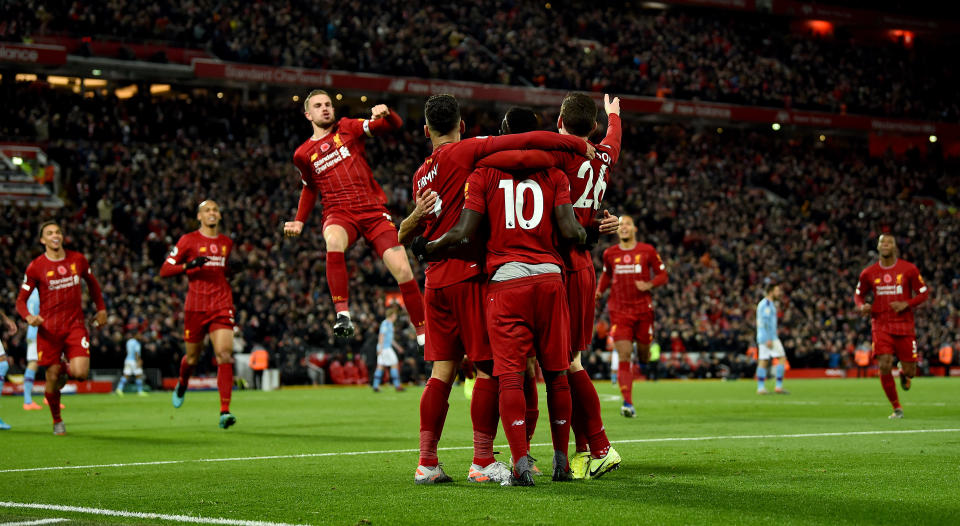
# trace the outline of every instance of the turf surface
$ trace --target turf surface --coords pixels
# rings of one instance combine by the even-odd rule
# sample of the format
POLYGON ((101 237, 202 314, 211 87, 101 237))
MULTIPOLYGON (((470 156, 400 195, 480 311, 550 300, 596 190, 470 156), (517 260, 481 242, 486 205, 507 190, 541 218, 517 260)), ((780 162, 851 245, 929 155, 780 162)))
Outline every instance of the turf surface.
MULTIPOLYGON (((419 388, 375 394, 366 388, 287 389, 270 393, 243 391, 234 393, 233 409, 239 424, 226 431, 219 429, 216 392, 190 392, 182 409, 171 408, 169 391, 146 396, 87 395, 64 397, 67 437, 53 437, 48 411, 23 412, 19 396, 0 398, 0 414, 14 429, 0 432, 0 501, 230 520, 304 524, 619 524, 960 524, 960 379, 919 378, 910 392, 901 395, 907 418, 888 421, 890 410, 877 380, 788 380, 789 396, 756 396, 753 382, 685 381, 634 384, 638 419, 620 417, 618 391, 609 382, 597 383, 608 435, 625 460, 619 470, 591 482, 556 483, 539 476, 533 489, 469 484, 465 477, 472 457, 469 406, 460 387, 454 389, 441 448, 440 458, 456 483, 432 487, 413 485, 418 431, 419 388)), ((156 515, 115 517, 72 511, 0 506, 0 522, 64 518, 63 524, 177 524, 156 515)), ((541 392, 541 416, 532 453, 548 473, 551 456, 545 399, 541 392)), ((510 456, 501 432, 497 441, 502 461, 510 456)))

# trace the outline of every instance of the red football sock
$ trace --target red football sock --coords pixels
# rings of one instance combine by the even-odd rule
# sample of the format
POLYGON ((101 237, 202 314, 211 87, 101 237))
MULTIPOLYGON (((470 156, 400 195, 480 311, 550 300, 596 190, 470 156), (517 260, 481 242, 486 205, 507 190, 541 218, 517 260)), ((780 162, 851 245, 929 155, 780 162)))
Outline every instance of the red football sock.
POLYGON ((512 460, 514 464, 521 458, 528 454, 528 449, 526 437, 526 427, 524 419, 525 409, 523 382, 524 373, 507 373, 499 377, 499 404, 500 416, 504 431, 510 447, 512 460))
POLYGON ((566 457, 568 451, 571 411, 571 399, 569 382, 565 374, 552 373, 553 378, 547 379, 547 403, 551 429, 551 435, 554 451, 563 453, 566 457))
POLYGON ((186 355, 181 360, 180 369, 180 373, 179 382, 185 389, 188 385, 189 379, 192 375, 195 369, 196 364, 191 365, 187 361, 186 355))
POLYGON ((58 390, 53 392, 46 392, 45 395, 54 423, 58 423, 62 421, 60 404, 61 398, 61 392, 58 390))
MULTIPOLYGON (((602 420, 600 402, 595 387, 585 369, 569 375, 571 395, 573 401, 574 415, 571 420, 573 425, 577 424, 577 412, 581 412, 584 426, 584 432, 592 455, 598 458, 605 456, 610 445, 602 420)), ((577 451, 585 451, 587 448, 581 449, 579 438, 577 438, 577 451)))
POLYGON ((524 374, 523 387, 525 403, 526 438, 528 450, 536 428, 539 415, 539 403, 536 378, 524 374))
POLYGON ((632 404, 632 391, 633 377, 631 367, 632 366, 631 362, 625 362, 621 361, 618 373, 618 384, 625 404, 632 404))
POLYGON ((498 382, 496 378, 483 378, 477 377, 471 401, 471 416, 474 434, 474 456, 473 463, 484 467, 494 462, 493 443, 496 435, 499 418, 498 402, 499 404, 498 382))
POLYGON ((886 374, 881 374, 880 379, 882 387, 888 399, 891 403, 894 409, 902 408, 899 402, 895 381, 891 372, 886 374))
POLYGON ((418 284, 414 279, 403 283, 398 284, 402 295, 403 301, 411 322, 414 326, 418 335, 425 334, 425 320, 423 300, 418 284))
POLYGON ((217 371, 217 384, 220 400, 221 412, 229 412, 229 407, 231 399, 234 373, 233 364, 231 363, 218 364, 217 371))
POLYGON ((337 312, 349 310, 348 303, 349 297, 348 290, 349 280, 344 253, 328 251, 326 261, 326 276, 333 303, 337 312))
POLYGON ((442 431, 449 405, 447 400, 451 389, 450 385, 437 378, 429 378, 421 397, 420 406, 420 455, 419 464, 428 467, 433 467, 438 464, 437 447, 442 431))

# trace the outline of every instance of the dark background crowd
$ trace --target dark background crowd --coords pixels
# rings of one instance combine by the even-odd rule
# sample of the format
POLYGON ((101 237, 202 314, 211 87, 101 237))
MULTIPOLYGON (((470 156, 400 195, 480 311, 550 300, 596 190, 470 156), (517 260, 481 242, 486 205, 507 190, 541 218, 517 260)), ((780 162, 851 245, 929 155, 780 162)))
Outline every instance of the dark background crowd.
MULTIPOLYGON (((61 167, 67 206, 57 211, 5 206, 0 216, 0 309, 10 314, 25 266, 43 250, 37 241, 37 226, 48 218, 63 220, 68 247, 86 254, 103 287, 111 320, 108 328, 92 331, 93 368, 119 368, 123 360, 123 341, 131 333, 141 334, 145 365, 172 377, 180 354, 185 278, 161 279, 157 273, 164 256, 179 236, 196 228, 196 203, 210 197, 220 202, 226 232, 236 242, 233 258, 245 260, 245 268, 231 277, 239 327, 237 351, 263 344, 285 383, 305 383, 311 352, 342 361, 358 355, 372 366, 377 332, 394 281, 374 253, 360 241, 346 255, 351 274, 350 299, 358 330, 354 340, 343 346, 332 339, 334 316, 325 279, 325 254, 316 210, 302 239, 282 239, 280 222, 294 215, 301 183, 291 162, 292 151, 311 133, 298 105, 269 101, 243 103, 235 96, 92 97, 35 83, 3 83, 1 97, 21 102, 0 108, 0 137, 40 141, 61 167)), ((794 367, 823 367, 851 355, 855 346, 869 340, 869 324, 854 313, 852 297, 859 271, 876 260, 876 236, 883 231, 896 234, 904 258, 917 264, 932 289, 931 300, 918 311, 918 347, 927 357, 960 334, 960 270, 956 264, 960 228, 957 166, 914 151, 902 158, 869 156, 864 140, 853 138, 820 139, 810 135, 647 122, 625 115, 623 154, 612 175, 604 201, 619 214, 632 214, 640 228, 640 240, 655 245, 666 263, 671 280, 656 292, 656 337, 675 375, 696 375, 740 365, 755 336, 755 308, 767 279, 784 284, 780 334, 794 367), (687 353, 703 353, 698 360, 673 360, 687 353)), ((403 130, 368 142, 368 157, 397 222, 411 209, 411 176, 429 150, 419 119, 407 119, 403 130)), ((494 134, 500 110, 464 102, 470 134, 494 134)), ((415 382, 428 373, 408 330, 397 332, 404 352, 404 379, 415 382)), ((23 333, 5 341, 12 356, 23 361, 23 333)), ((366 109, 340 106, 340 116, 361 116, 366 109)), ((595 249, 596 262, 603 249, 617 241, 611 236, 595 249)), ((544 124, 555 122, 556 110, 547 110, 544 124)), ((601 300, 597 320, 609 319, 601 300)))
POLYGON ((53 35, 115 39, 126 42, 148 42, 203 49, 222 60, 420 77, 716 101, 755 105, 952 121, 960 117, 960 106, 954 92, 958 80, 957 63, 949 59, 960 46, 947 36, 896 41, 877 31, 868 33, 839 26, 827 34, 816 33, 787 17, 693 8, 644 9, 641 4, 606 1, 532 2, 469 0, 440 4, 423 0, 323 1, 242 2, 235 0, 119 0, 108 2, 83 2, 75 0, 13 0, 6 2, 0 26, 0 40, 18 41, 53 35))

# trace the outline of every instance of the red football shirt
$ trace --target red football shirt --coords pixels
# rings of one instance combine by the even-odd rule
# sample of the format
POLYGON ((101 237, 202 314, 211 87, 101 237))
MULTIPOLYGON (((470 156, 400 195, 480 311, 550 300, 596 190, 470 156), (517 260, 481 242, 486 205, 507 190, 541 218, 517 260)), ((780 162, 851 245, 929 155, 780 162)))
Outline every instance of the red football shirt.
MULTIPOLYGON (((436 240, 455 225, 464 206, 464 185, 479 160, 493 153, 508 150, 561 148, 568 151, 586 154, 586 144, 581 140, 551 132, 537 131, 521 134, 473 138, 438 146, 425 161, 413 176, 413 194, 417 195, 423 188, 429 188, 438 194, 438 199, 433 211, 423 219, 424 237, 429 240, 436 240)), ((430 263, 426 270, 426 288, 440 288, 463 281, 479 274, 482 270, 482 251, 472 250, 441 261, 430 263)), ((502 162, 495 162, 493 167, 505 170, 520 168, 511 158, 504 157, 502 162)))
POLYGON ((374 179, 372 171, 366 159, 365 140, 376 135, 381 135, 402 126, 402 119, 392 111, 386 117, 374 120, 364 119, 341 118, 327 135, 319 139, 308 139, 294 152, 293 161, 300 174, 303 187, 296 220, 305 221, 314 207, 318 194, 325 211, 340 209, 361 210, 382 207, 386 200, 383 190, 374 179))
POLYGON ((872 330, 899 335, 915 335, 915 325, 913 308, 925 301, 929 296, 929 290, 915 265, 898 258, 892 267, 884 267, 878 262, 868 267, 861 272, 854 299, 857 306, 864 305, 868 294, 872 293, 873 299, 871 314, 872 330), (890 302, 903 301, 908 303, 909 307, 898 314, 890 306, 890 302))
POLYGON ((519 262, 533 264, 551 263, 562 267, 563 263, 556 247, 553 212, 555 207, 570 203, 569 184, 564 173, 556 169, 537 172, 521 177, 490 168, 480 168, 471 173, 465 187, 465 209, 473 210, 486 215, 490 233, 487 245, 486 272, 492 275, 497 268, 508 262, 519 262))
POLYGON ((181 265, 201 256, 210 258, 204 265, 187 271, 189 285, 184 311, 201 311, 205 312, 233 309, 232 291, 226 278, 227 262, 234 243, 223 233, 214 238, 207 237, 199 231, 194 231, 181 237, 166 259, 161 270, 161 276, 170 276, 180 273, 181 265))
POLYGON ((39 314, 44 320, 41 327, 50 333, 59 334, 67 332, 74 327, 84 325, 84 318, 82 306, 82 289, 79 282, 82 278, 87 284, 91 298, 94 302, 98 311, 105 308, 100 285, 90 270, 88 261, 81 253, 65 249, 65 257, 57 261, 50 260, 45 254, 40 255, 28 265, 16 304, 17 311, 25 320, 29 313, 25 303, 35 287, 39 290, 40 306, 39 314))
MULTIPOLYGON (((570 183, 570 192, 575 214, 580 224, 585 227, 593 225, 596 212, 600 208, 610 175, 611 170, 619 158, 622 134, 619 116, 611 113, 606 136, 599 145, 594 145, 596 149, 596 157, 591 160, 567 153, 556 152, 557 167, 566 173, 570 183)), ((576 271, 586 268, 593 268, 593 259, 590 251, 581 249, 574 244, 562 251, 566 271, 576 271)))
POLYGON ((668 277, 663 263, 659 255, 652 245, 638 242, 631 250, 624 250, 618 244, 608 248, 603 254, 603 271, 598 287, 601 292, 610 286, 611 290, 607 308, 612 312, 635 314, 652 312, 653 307, 651 291, 640 291, 634 284, 638 281, 652 281, 655 287, 666 283, 668 277))

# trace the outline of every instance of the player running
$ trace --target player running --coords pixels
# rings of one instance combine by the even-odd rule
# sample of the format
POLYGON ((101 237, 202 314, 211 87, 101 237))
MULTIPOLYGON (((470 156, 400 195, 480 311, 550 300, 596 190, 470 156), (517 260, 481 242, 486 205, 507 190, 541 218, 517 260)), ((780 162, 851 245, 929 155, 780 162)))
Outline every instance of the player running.
POLYGON ((619 231, 620 243, 605 250, 603 254, 603 270, 595 296, 598 301, 608 287, 611 291, 608 305, 611 321, 611 332, 619 361, 618 383, 623 397, 622 415, 629 418, 635 417, 636 413, 632 401, 632 390, 633 378, 631 368, 633 346, 635 342, 640 363, 647 363, 649 359, 649 347, 653 338, 654 315, 651 290, 668 282, 668 276, 660 256, 652 245, 637 242, 637 229, 632 218, 628 216, 621 216, 619 231))
POLYGON ((197 218, 200 223, 199 230, 181 236, 160 269, 160 277, 170 277, 186 273, 189 285, 184 310, 184 332, 185 354, 181 360, 179 380, 172 394, 172 404, 176 409, 182 406, 191 376, 194 371, 203 347, 204 337, 209 334, 217 362, 217 384, 220 400, 219 428, 226 429, 235 424, 237 419, 230 411, 234 371, 232 351, 234 318, 232 291, 226 277, 227 261, 234 245, 231 239, 220 232, 221 210, 214 200, 204 200, 198 206, 197 218))
POLYGON ((900 384, 904 391, 910 389, 918 358, 915 334, 915 322, 913 309, 928 299, 930 292, 916 266, 898 257, 898 250, 895 238, 888 234, 882 234, 878 240, 879 261, 863 270, 860 275, 854 298, 858 310, 862 316, 871 316, 873 351, 877 358, 881 385, 894 410, 889 419, 903 419, 903 413, 892 374, 895 359, 900 361, 900 384), (867 296, 872 293, 874 303, 867 302, 867 296))
MULTIPOLYGON (((447 411, 450 388, 464 354, 477 366, 478 372, 471 399, 471 415, 474 431, 474 457, 467 479, 473 482, 501 482, 509 477, 509 469, 493 457, 493 444, 498 422, 498 384, 493 376, 493 356, 490 349, 483 311, 484 284, 487 278, 483 273, 483 241, 471 247, 430 263, 426 270, 425 294, 427 341, 424 359, 433 362, 431 377, 421 397, 420 459, 415 478, 416 483, 448 482, 452 480, 438 463, 437 448, 447 411)), ((561 149, 585 155, 593 154, 587 143, 548 132, 496 137, 480 137, 460 140, 465 128, 456 97, 441 93, 428 98, 424 108, 425 120, 424 133, 431 141, 434 150, 414 175, 413 190, 418 199, 416 209, 401 223, 398 236, 401 243, 406 243, 419 233, 427 240, 437 239, 455 225, 464 204, 464 185, 478 161, 495 152, 532 148, 561 149)), ((523 167, 523 156, 519 155, 496 166, 507 169, 523 167)))
POLYGON ((54 423, 53 429, 54 435, 65 435, 65 426, 61 417, 61 390, 70 376, 80 382, 88 377, 90 364, 89 335, 85 326, 82 305, 81 279, 86 282, 89 294, 97 309, 93 323, 95 327, 103 327, 108 320, 100 285, 92 273, 87 259, 81 254, 64 248, 62 230, 57 222, 47 221, 40 225, 40 242, 46 250, 28 265, 16 304, 17 312, 31 326, 38 327, 37 340, 38 364, 46 368, 45 395, 54 423), (35 288, 39 290, 40 307, 39 314, 30 314, 26 301, 35 288), (61 360, 65 356, 67 362, 65 369, 61 360))
POLYGON ((373 106, 371 119, 336 118, 331 98, 324 90, 315 90, 306 96, 304 104, 305 116, 311 123, 313 135, 296 150, 293 158, 300 175, 303 186, 295 220, 284 224, 284 235, 299 236, 319 196, 323 207, 322 232, 327 249, 326 276, 337 315, 333 333, 343 340, 355 333, 348 305, 348 277, 344 252, 361 234, 375 250, 398 283, 405 307, 416 330, 418 344, 424 346, 424 318, 423 299, 403 247, 398 242, 396 228, 385 206, 386 197, 374 178, 365 156, 365 139, 400 129, 403 120, 385 105, 373 106))
POLYGON ((553 480, 570 480, 570 470, 567 458, 571 405, 566 372, 570 365, 569 316, 562 276, 562 262, 554 241, 555 234, 581 243, 586 240, 586 233, 573 215, 567 179, 560 170, 508 173, 490 168, 479 168, 469 176, 465 189, 465 206, 456 225, 443 236, 420 247, 417 251, 432 254, 459 245, 474 237, 482 222, 489 228, 485 270, 490 276, 485 305, 488 331, 494 358, 493 374, 499 379, 499 404, 501 419, 510 447, 514 467, 507 485, 534 485, 533 472, 526 439, 525 404, 523 385, 527 356, 535 351, 545 375, 554 452, 553 480))

